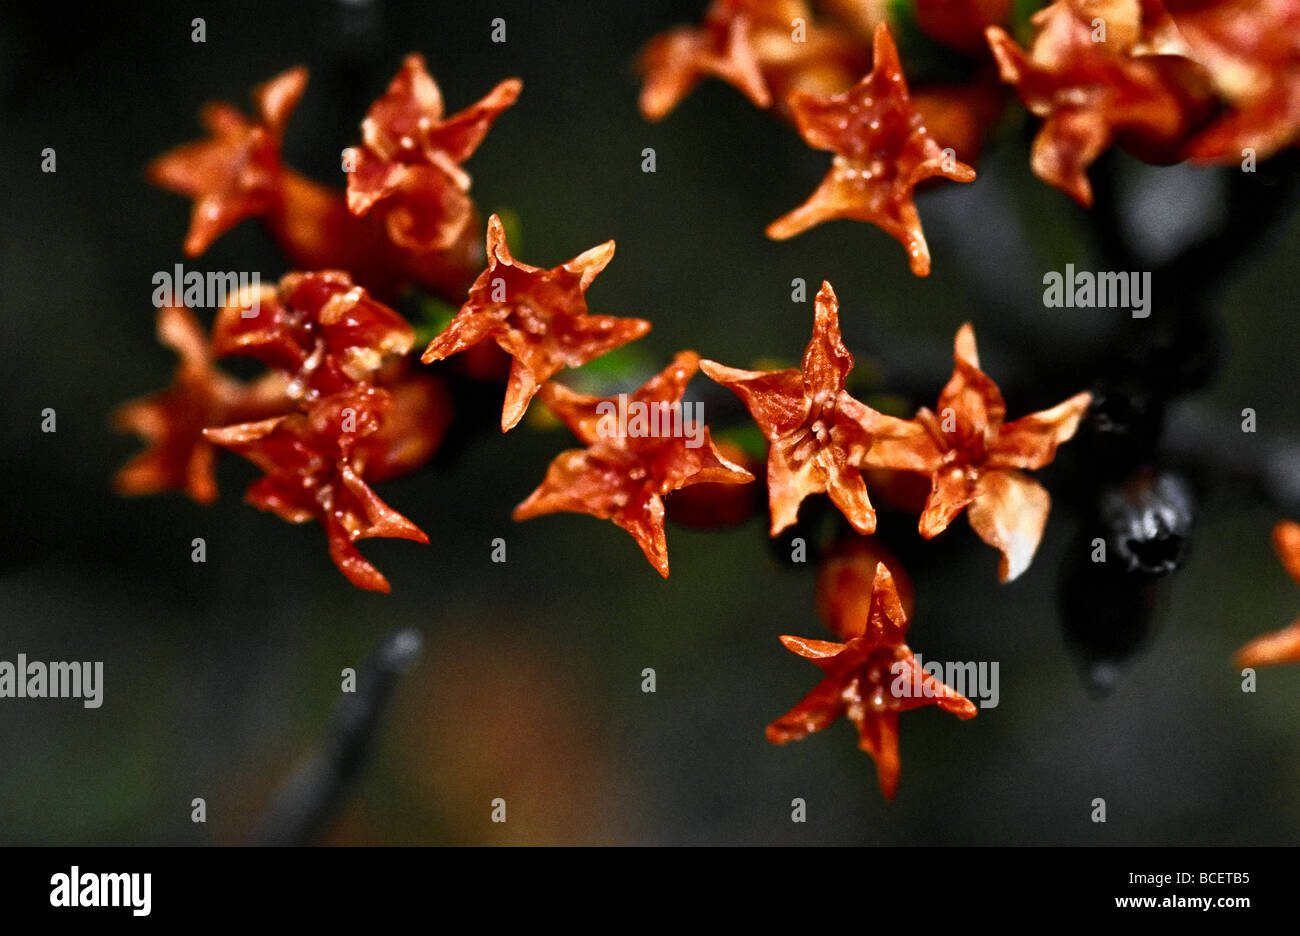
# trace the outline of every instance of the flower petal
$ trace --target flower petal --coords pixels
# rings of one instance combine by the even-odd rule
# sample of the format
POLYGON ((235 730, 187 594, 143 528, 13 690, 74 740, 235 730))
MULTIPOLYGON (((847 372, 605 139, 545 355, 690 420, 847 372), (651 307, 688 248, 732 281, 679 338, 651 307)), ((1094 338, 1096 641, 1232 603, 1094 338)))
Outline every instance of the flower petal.
POLYGON ((975 485, 974 498, 968 510, 968 519, 973 529, 985 542, 1001 551, 1002 555, 999 565, 999 579, 1004 582, 1012 581, 1028 568, 1040 542, 1051 506, 1050 496, 1041 485, 1016 470, 1002 469, 983 473, 975 485))
POLYGON ((841 696, 839 681, 833 677, 827 677, 820 682, 798 703, 788 712, 767 726, 766 735, 769 741, 775 744, 782 744, 803 739, 810 734, 827 728, 844 712, 845 704, 841 696))
POLYGON ((1053 460, 1057 447, 1072 438, 1077 430, 1080 420, 1090 405, 1092 398, 1089 392, 1081 392, 1054 407, 1004 424, 996 440, 989 450, 986 464, 990 467, 1006 467, 1030 469, 1042 468, 1053 460))

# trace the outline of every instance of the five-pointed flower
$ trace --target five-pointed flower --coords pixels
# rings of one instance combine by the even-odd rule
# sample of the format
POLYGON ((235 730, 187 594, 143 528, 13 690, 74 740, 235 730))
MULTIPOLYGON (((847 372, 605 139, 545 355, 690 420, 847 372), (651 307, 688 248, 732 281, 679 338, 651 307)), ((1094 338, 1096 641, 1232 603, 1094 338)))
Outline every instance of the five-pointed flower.
POLYGON ((644 335, 651 327, 647 320, 588 314, 584 292, 613 256, 614 241, 603 243, 552 269, 542 269, 519 262, 510 254, 501 220, 495 213, 489 219, 487 233, 488 265, 470 289, 468 299, 445 330, 432 340, 421 357, 425 364, 441 360, 490 339, 513 358, 501 419, 503 433, 516 426, 539 387, 564 367, 578 367, 644 335))
POLYGON ((386 578, 360 554, 354 543, 357 539, 380 537, 400 538, 427 543, 429 538, 413 523, 383 502, 366 483, 368 457, 375 457, 363 444, 375 436, 393 403, 388 392, 366 384, 360 384, 317 401, 307 412, 203 431, 208 440, 242 455, 266 473, 247 490, 246 498, 251 504, 296 524, 318 519, 326 530, 332 561, 355 586, 370 590, 389 592, 386 578))
POLYGON ((873 223, 898 240, 907 250, 912 271, 919 276, 929 275, 930 257, 913 197, 915 185, 936 176, 967 183, 976 177, 973 169, 945 150, 931 137, 911 100, 895 46, 886 24, 880 23, 874 37, 874 69, 845 93, 823 96, 794 92, 788 99, 801 135, 810 146, 835 153, 831 170, 813 195, 802 205, 767 226, 768 237, 784 240, 834 218, 848 218, 873 223))
POLYGON ((1057 446, 1073 437, 1092 395, 1084 391, 1049 409, 1005 423, 1006 406, 998 386, 980 370, 973 328, 967 322, 957 332, 954 350, 955 372, 938 397, 937 414, 925 408, 919 409, 911 432, 879 440, 866 455, 866 466, 916 472, 930 476, 932 487, 919 522, 919 532, 928 539, 940 534, 966 508, 971 526, 984 541, 1002 552, 998 574, 1003 582, 1014 580, 1029 566, 1042 535, 1051 504, 1048 492, 1019 469, 1039 469, 1053 460, 1057 446))
POLYGON ((177 147, 155 160, 148 168, 149 178, 157 185, 189 197, 194 200, 190 228, 183 248, 188 256, 199 256, 220 235, 245 219, 277 211, 281 197, 281 139, 286 122, 299 101, 307 82, 307 69, 298 66, 279 75, 253 90, 257 118, 249 120, 235 106, 219 101, 205 106, 200 117, 211 138, 177 147))
MULTIPOLYGON (((1250 641, 1238 651, 1234 658, 1236 665, 1241 668, 1275 664, 1300 662, 1300 618, 1289 626, 1275 632, 1265 634, 1250 641)), ((1291 578, 1300 584, 1300 523, 1293 521, 1279 521, 1273 531, 1273 542, 1281 562, 1291 578)))
POLYGON ((523 86, 519 79, 504 80, 479 102, 445 119, 441 92, 428 72, 421 54, 408 55, 384 96, 373 103, 362 125, 363 145, 345 151, 355 165, 348 174, 347 199, 350 212, 364 216, 379 202, 387 203, 386 222, 390 238, 396 245, 418 251, 446 250, 456 243, 475 213, 469 196, 470 178, 459 165, 475 151, 498 116, 515 102, 523 86))
POLYGON ((816 297, 813 334, 803 356, 802 367, 771 371, 738 370, 706 359, 700 366, 712 380, 730 388, 743 400, 769 443, 767 474, 771 520, 770 533, 773 537, 796 522, 800 504, 808 495, 826 493, 858 532, 868 534, 874 531, 877 519, 859 468, 876 434, 915 433, 910 424, 874 411, 844 391, 845 379, 853 366, 853 358, 841 340, 837 298, 829 283, 824 282, 816 297))
POLYGON ((565 451, 553 460, 541 485, 514 510, 514 519, 523 520, 553 512, 579 512, 611 520, 632 535, 652 565, 666 578, 669 573, 662 497, 675 490, 699 483, 745 483, 753 480, 753 475, 721 456, 704 424, 689 419, 690 413, 680 405, 687 385, 699 366, 698 354, 683 350, 665 370, 622 399, 581 395, 551 381, 542 390, 543 400, 588 448, 565 451))
POLYGON ((896 794, 901 767, 899 752, 899 713, 932 704, 965 720, 978 714, 975 704, 925 671, 904 640, 909 625, 891 573, 883 562, 876 566, 868 614, 855 633, 846 634, 846 644, 782 635, 781 642, 794 653, 812 660, 827 676, 792 709, 765 729, 769 741, 781 745, 824 729, 844 714, 858 729, 860 748, 870 754, 876 763, 878 779, 884 797, 892 800, 896 794))
POLYGON ((247 385, 225 374, 214 364, 205 334, 190 309, 170 306, 159 309, 157 322, 158 340, 174 349, 180 358, 171 387, 154 395, 125 403, 113 414, 116 428, 145 437, 149 447, 122 467, 114 478, 115 487, 122 494, 149 494, 182 489, 196 502, 207 504, 215 500, 218 493, 213 473, 215 454, 211 443, 203 438, 203 429, 238 421, 262 419, 285 411, 293 406, 286 394, 287 378, 275 372, 247 385))

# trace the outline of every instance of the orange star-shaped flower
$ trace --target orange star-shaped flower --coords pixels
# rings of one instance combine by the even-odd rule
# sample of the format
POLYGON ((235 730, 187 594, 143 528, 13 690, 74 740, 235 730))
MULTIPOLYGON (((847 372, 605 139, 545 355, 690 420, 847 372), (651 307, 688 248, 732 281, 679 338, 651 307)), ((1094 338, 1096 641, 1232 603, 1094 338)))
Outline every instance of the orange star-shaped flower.
POLYGON ((965 720, 978 714, 975 704, 925 671, 905 641, 908 624, 893 578, 883 562, 876 566, 868 614, 845 644, 783 635, 780 641, 793 652, 812 660, 827 676, 790 711, 767 727, 766 734, 770 742, 783 744, 825 729, 843 714, 859 729, 859 747, 874 758, 882 794, 892 801, 897 791, 901 767, 899 752, 899 713, 932 704, 965 720))
POLYGON ((581 395, 553 382, 541 389, 546 404, 588 448, 565 451, 554 459, 542 484, 514 510, 514 519, 523 520, 553 512, 579 512, 610 520, 632 535, 652 565, 666 578, 669 573, 662 497, 675 490, 701 483, 745 483, 753 480, 753 475, 721 456, 701 418, 694 418, 681 402, 685 389, 699 367, 699 355, 685 350, 663 371, 633 393, 615 399, 581 395))
POLYGON ((639 104, 643 116, 650 120, 662 120, 705 76, 717 77, 739 90, 758 107, 766 109, 772 100, 751 41, 756 16, 761 20, 767 17, 767 6, 790 6, 783 0, 714 0, 701 27, 679 27, 654 38, 642 53, 639 64, 645 78, 639 104))
POLYGON ((930 539, 943 531, 966 508, 971 526, 984 541, 1002 552, 998 574, 1003 582, 1014 580, 1029 566, 1041 538, 1050 508, 1050 497, 1045 489, 1019 469, 1039 469, 1053 460, 1057 447, 1072 437, 1091 401, 1091 394, 1082 392, 1049 409, 1005 423, 1006 406, 998 386, 980 370, 973 328, 967 322, 957 332, 954 354, 955 370, 939 397, 936 413, 922 407, 910 433, 896 433, 877 442, 866 454, 866 466, 916 472, 931 476, 931 489, 918 525, 921 535, 930 539))
POLYGON ((246 494, 247 501, 294 524, 318 519, 326 530, 331 558, 351 583, 364 589, 387 592, 390 586, 384 576, 362 556, 353 543, 362 538, 389 537, 428 543, 428 537, 410 521, 383 502, 366 483, 367 463, 364 442, 376 434, 393 403, 388 393, 367 384, 361 384, 318 401, 307 412, 203 431, 208 440, 246 457, 266 473, 246 494))
POLYGON ((611 240, 547 271, 519 262, 510 254, 501 220, 494 214, 489 218, 487 234, 488 266, 470 288, 468 300, 445 330, 432 340, 421 358, 424 363, 441 360, 491 339, 513 358, 501 419, 503 432, 516 426, 539 387, 564 367, 578 367, 647 333, 651 323, 641 319, 588 315, 585 290, 613 256, 615 244, 611 240))
POLYGON ((281 140, 285 124, 300 99, 307 82, 307 69, 299 67, 288 70, 253 90, 257 118, 249 120, 235 106, 222 102, 209 103, 202 111, 201 121, 212 136, 205 140, 179 146, 155 160, 148 168, 149 179, 159 186, 194 199, 191 224, 183 249, 188 256, 200 256, 218 236, 248 218, 276 212, 281 200, 281 140))
POLYGON ((470 178, 459 166, 478 148, 496 118, 516 101, 523 84, 515 78, 501 82, 481 101, 446 119, 441 91, 428 72, 421 54, 408 55, 384 96, 373 103, 362 125, 364 145, 348 150, 356 166, 348 175, 347 198, 349 210, 360 217, 382 201, 387 205, 386 223, 391 241, 402 247, 419 251, 446 250, 456 243, 475 212, 469 196, 470 178))
POLYGON ((112 417, 118 430, 137 433, 148 441, 148 449, 124 465, 114 477, 115 488, 122 494, 150 494, 183 489, 194 501, 205 504, 215 501, 218 492, 213 473, 215 454, 212 446, 203 436, 203 429, 236 421, 258 419, 286 411, 293 405, 286 395, 287 377, 273 373, 247 385, 223 373, 214 365, 205 334, 190 309, 181 307, 164 307, 158 311, 157 329, 159 340, 176 351, 180 358, 171 387, 155 395, 123 404, 112 417))
MULTIPOLYGON (((1240 668, 1286 663, 1300 662, 1300 618, 1292 624, 1278 631, 1262 635, 1250 641, 1238 651, 1234 658, 1235 664, 1240 668)), ((1273 531, 1274 546, 1284 567, 1293 580, 1300 584, 1300 523, 1292 521, 1282 521, 1277 523, 1273 531)))
MULTIPOLYGON (((1169 46, 1167 17, 1153 17, 1150 23, 1139 4, 1113 4, 1117 11, 1105 21, 1106 41, 1094 41, 1096 17, 1081 0, 1058 0, 1031 18, 1038 30, 1029 52, 1022 50, 1001 27, 989 27, 987 37, 1004 82, 1015 86, 1024 106, 1044 120, 1031 150, 1032 172, 1086 207, 1092 204, 1092 189, 1085 172, 1107 147, 1116 141, 1148 161, 1170 161, 1186 137, 1208 115, 1209 101, 1194 62, 1179 55, 1152 52, 1169 46)), ((1147 5, 1154 14, 1159 5, 1147 5)))
POLYGON ((921 181, 937 176, 968 183, 976 177, 973 169, 942 149, 928 133, 918 112, 912 104, 889 27, 881 22, 875 33, 873 70, 849 91, 825 97, 795 92, 789 102, 801 134, 810 146, 836 153, 831 170, 813 195, 802 205, 767 226, 768 237, 784 240, 831 219, 846 218, 873 223, 902 243, 908 253, 912 272, 919 276, 929 275, 930 256, 913 199, 913 189, 921 181))
POLYGON ((213 346, 218 355, 248 355, 292 375, 289 394, 309 404, 371 377, 389 355, 407 354, 414 340, 414 330, 400 314, 370 297, 365 289, 354 284, 348 274, 337 270, 286 274, 276 290, 263 286, 254 315, 245 297, 219 311, 214 329, 213 346))
POLYGON ((1222 0, 1212 3, 1171 0, 1166 4, 1188 46, 1187 55, 1205 66, 1216 91, 1231 105, 1188 145, 1187 154, 1198 161, 1238 163, 1247 147, 1255 150, 1258 159, 1265 159, 1297 141, 1300 124, 1300 3, 1295 0, 1222 0))
POLYGON ((867 535, 875 530, 876 516, 859 469, 875 435, 914 431, 907 422, 877 413, 844 391, 845 379, 853 365, 853 358, 842 342, 838 317, 838 301, 830 284, 824 282, 816 297, 813 334, 803 356, 802 367, 775 371, 748 371, 728 367, 706 359, 700 366, 710 378, 734 391, 742 399, 769 443, 767 474, 771 520, 770 533, 773 537, 796 522, 800 504, 808 495, 827 493, 855 529, 867 535))
POLYGON ((805 0, 714 0, 700 27, 678 27, 650 40, 637 63, 645 78, 639 103, 642 115, 651 121, 664 118, 703 78, 716 77, 738 89, 756 106, 766 109, 774 105, 784 118, 785 99, 792 89, 831 94, 848 86, 866 69, 868 49, 852 31, 831 19, 819 20, 805 0))

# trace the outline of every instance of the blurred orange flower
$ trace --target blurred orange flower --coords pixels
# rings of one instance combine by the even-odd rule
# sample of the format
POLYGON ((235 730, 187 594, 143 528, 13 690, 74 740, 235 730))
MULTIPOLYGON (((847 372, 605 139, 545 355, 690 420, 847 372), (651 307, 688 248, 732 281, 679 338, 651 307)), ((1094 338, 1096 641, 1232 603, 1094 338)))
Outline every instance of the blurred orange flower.
POLYGON ((149 164, 148 175, 154 184, 194 199, 190 228, 183 248, 190 257, 201 255, 216 238, 245 219, 276 212, 281 204, 281 145, 284 127, 302 95, 309 77, 306 69, 300 66, 286 71, 253 89, 256 117, 248 120, 233 104, 212 101, 201 110, 201 121, 210 134, 209 139, 179 146, 149 164))
POLYGON ((118 431, 138 433, 149 445, 119 470, 113 481, 119 493, 131 495, 151 494, 182 489, 197 503, 208 504, 216 499, 218 492, 213 471, 216 452, 203 435, 203 429, 233 422, 262 419, 289 411, 294 405, 286 394, 287 376, 271 372, 248 385, 217 369, 205 333, 190 309, 166 306, 158 311, 157 330, 159 341, 175 350, 180 358, 171 387, 161 392, 122 404, 112 417, 118 431))
POLYGON ((639 67, 645 78, 640 98, 640 111, 649 121, 665 118, 704 77, 716 77, 735 87, 757 107, 784 109, 787 96, 793 90, 829 93, 850 84, 868 65, 865 47, 851 32, 817 20, 805 0, 713 0, 700 27, 678 27, 652 39, 640 56, 639 67))
MULTIPOLYGON (((1249 642, 1238 651, 1234 658, 1235 665, 1242 668, 1276 664, 1300 662, 1300 618, 1292 624, 1278 631, 1262 635, 1249 642)), ((1293 521, 1279 521, 1273 529, 1273 542, 1281 562, 1291 578, 1300 584, 1300 523, 1293 521)))
POLYGON ((1087 208, 1092 202, 1092 189, 1085 172, 1113 142, 1148 162, 1173 162, 1182 158, 1182 148, 1190 134, 1204 122, 1212 108, 1208 86, 1197 64, 1177 52, 1184 49, 1159 3, 1140 4, 1134 0, 1057 0, 1031 18, 1037 30, 1029 51, 1022 49, 1000 26, 988 28, 988 40, 1005 82, 1015 86, 1025 107, 1044 120, 1032 147, 1031 166, 1034 173, 1087 208))

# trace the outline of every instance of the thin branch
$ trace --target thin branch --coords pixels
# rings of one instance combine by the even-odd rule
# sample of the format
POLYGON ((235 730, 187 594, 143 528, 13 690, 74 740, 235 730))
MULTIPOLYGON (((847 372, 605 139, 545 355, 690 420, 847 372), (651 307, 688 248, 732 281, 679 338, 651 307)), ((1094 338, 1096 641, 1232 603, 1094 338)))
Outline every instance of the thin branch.
POLYGON ((288 779, 273 798, 256 839, 261 845, 304 845, 316 843, 331 822, 365 763, 381 716, 400 676, 413 665, 421 650, 422 638, 416 630, 406 629, 390 635, 382 641, 356 675, 356 692, 345 694, 335 710, 320 749, 288 779))

